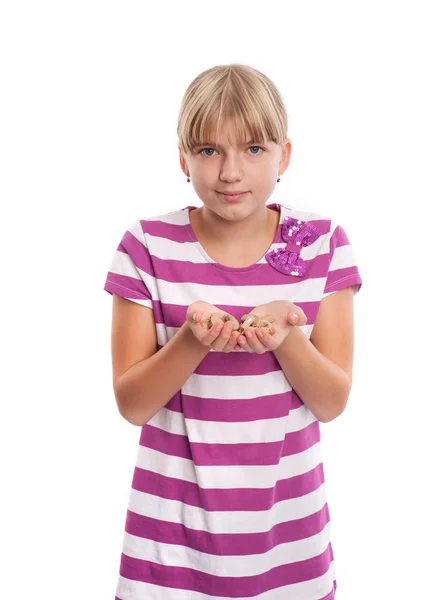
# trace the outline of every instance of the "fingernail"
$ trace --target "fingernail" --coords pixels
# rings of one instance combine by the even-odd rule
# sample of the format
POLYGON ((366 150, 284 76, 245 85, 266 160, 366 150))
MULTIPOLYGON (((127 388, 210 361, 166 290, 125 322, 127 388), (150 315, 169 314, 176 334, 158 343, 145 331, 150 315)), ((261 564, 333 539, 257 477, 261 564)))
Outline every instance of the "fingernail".
POLYGON ((192 318, 193 321, 195 321, 196 317, 196 313, 193 313, 192 318))
POLYGON ((299 319, 298 315, 295 313, 292 314, 292 319, 296 321, 299 319))

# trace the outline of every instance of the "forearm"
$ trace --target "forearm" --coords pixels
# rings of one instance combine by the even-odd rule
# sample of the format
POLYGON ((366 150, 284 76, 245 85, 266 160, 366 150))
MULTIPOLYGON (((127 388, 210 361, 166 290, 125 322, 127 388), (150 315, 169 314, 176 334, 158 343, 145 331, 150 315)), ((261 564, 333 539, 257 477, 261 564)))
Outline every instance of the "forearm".
POLYGON ((290 384, 307 407, 319 421, 326 422, 331 421, 342 413, 345 408, 351 388, 351 382, 347 374, 337 365, 320 353, 299 327, 295 326, 279 347, 273 351, 284 373, 290 384))
POLYGON ((115 388, 116 399, 120 412, 124 418, 134 425, 141 426, 149 421, 180 389, 210 350, 210 346, 205 346, 199 342, 185 322, 168 343, 152 356, 134 365, 120 377, 115 388))

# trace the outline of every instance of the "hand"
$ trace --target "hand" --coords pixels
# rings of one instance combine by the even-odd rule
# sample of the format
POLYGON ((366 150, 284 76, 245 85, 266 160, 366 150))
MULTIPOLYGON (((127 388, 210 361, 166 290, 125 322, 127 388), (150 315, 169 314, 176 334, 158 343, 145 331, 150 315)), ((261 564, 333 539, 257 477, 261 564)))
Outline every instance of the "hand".
POLYGON ((250 312, 260 317, 271 313, 275 319, 271 324, 275 332, 269 335, 263 327, 247 327, 244 331, 244 335, 239 336, 238 343, 246 352, 262 354, 268 350, 274 350, 279 347, 295 325, 305 325, 307 321, 305 313, 297 306, 290 301, 281 300, 283 301, 275 301, 265 304, 259 305, 250 312), (297 314, 297 320, 293 320, 292 314, 297 314))
POLYGON ((214 306, 203 301, 196 301, 187 308, 186 321, 195 336, 204 346, 208 346, 218 352, 228 353, 234 350, 238 351, 242 348, 237 344, 237 340, 240 335, 239 331, 233 331, 233 323, 229 321, 225 323, 221 320, 217 320, 211 328, 206 320, 210 318, 211 314, 217 312, 224 312, 214 306), (195 318, 193 321, 193 314, 195 314, 195 318))

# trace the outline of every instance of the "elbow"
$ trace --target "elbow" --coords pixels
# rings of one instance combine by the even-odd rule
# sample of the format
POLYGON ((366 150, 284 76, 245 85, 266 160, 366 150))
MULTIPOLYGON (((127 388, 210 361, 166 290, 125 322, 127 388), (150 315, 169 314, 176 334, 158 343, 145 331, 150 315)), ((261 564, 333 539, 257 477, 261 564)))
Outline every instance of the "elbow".
POLYGON ((122 405, 118 403, 118 409, 121 416, 129 423, 137 427, 140 427, 147 423, 152 417, 152 415, 148 417, 135 412, 134 410, 129 410, 122 405))
POLYGON ((117 400, 117 406, 119 413, 124 420, 133 425, 138 426, 138 424, 134 418, 134 414, 133 416, 129 411, 125 410, 124 406, 119 402, 117 400))
POLYGON ((129 423, 137 427, 141 427, 149 421, 141 418, 119 409, 119 412, 124 419, 129 423))
POLYGON ((119 409, 119 412, 122 417, 129 423, 132 425, 140 427, 145 423, 142 423, 131 415, 130 415, 123 411, 119 409))
POLYGON ((123 402, 121 397, 119 397, 115 392, 115 397, 118 410, 119 414, 130 424, 136 426, 142 426, 144 423, 141 422, 142 420, 139 415, 135 414, 135 410, 130 410, 127 403, 123 402))
POLYGON ((338 392, 334 396, 329 404, 326 411, 321 414, 317 417, 320 422, 325 423, 331 422, 341 415, 345 411, 350 393, 351 389, 351 382, 350 378, 346 375, 344 379, 344 384, 338 392))
POLYGON ((126 421, 132 425, 140 427, 146 423, 148 419, 142 418, 139 411, 134 410, 134 401, 131 401, 124 392, 123 386, 120 379, 120 381, 114 382, 114 394, 117 406, 119 413, 126 421))
POLYGON ((318 419, 321 423, 328 423, 334 420, 340 416, 344 411, 346 406, 346 402, 344 405, 339 406, 335 406, 335 410, 330 410, 329 412, 319 416, 318 419))
POLYGON ((132 425, 137 427, 141 427, 150 421, 154 414, 147 415, 146 413, 142 414, 138 411, 132 410, 128 408, 125 404, 117 402, 118 409, 121 416, 128 422, 132 425))

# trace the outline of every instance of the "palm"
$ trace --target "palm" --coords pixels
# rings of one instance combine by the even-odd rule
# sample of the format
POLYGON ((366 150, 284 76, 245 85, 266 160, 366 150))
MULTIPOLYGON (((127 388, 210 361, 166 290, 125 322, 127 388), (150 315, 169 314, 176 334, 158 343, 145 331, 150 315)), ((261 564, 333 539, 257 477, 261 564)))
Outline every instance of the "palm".
POLYGON ((201 323, 204 328, 209 328, 208 321, 210 318, 211 314, 217 312, 222 312, 218 308, 211 304, 204 301, 196 301, 189 307, 187 312, 191 313, 195 312, 202 313, 201 323))
POLYGON ((269 314, 273 315, 274 319, 272 323, 273 328, 276 334, 288 333, 289 328, 291 327, 288 321, 288 315, 294 307, 293 303, 286 301, 272 301, 272 302, 258 306, 251 311, 254 314, 260 317, 269 314))
POLYGON ((301 316, 299 324, 304 324, 306 317, 302 311, 289 301, 274 301, 269 303, 257 306, 250 312, 260 317, 267 315, 272 315, 273 319, 271 324, 273 328, 274 332, 270 335, 260 338, 254 331, 254 327, 251 334, 253 337, 248 340, 249 344, 245 349, 251 352, 260 352, 266 349, 272 350, 277 348, 286 338, 294 325, 290 323, 290 315, 296 312, 301 316))

